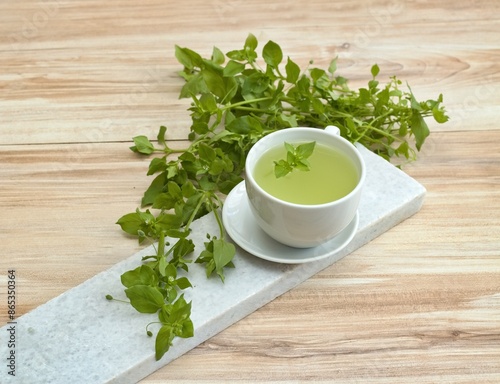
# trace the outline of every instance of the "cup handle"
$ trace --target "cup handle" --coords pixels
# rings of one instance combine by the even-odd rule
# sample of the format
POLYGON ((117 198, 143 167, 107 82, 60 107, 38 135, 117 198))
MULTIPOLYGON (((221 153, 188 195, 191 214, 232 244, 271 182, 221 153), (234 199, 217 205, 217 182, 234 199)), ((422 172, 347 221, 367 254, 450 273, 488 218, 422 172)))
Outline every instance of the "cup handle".
POLYGON ((330 125, 331 126, 327 126, 324 130, 329 133, 333 135, 341 136, 340 135, 340 129, 338 127, 330 125))

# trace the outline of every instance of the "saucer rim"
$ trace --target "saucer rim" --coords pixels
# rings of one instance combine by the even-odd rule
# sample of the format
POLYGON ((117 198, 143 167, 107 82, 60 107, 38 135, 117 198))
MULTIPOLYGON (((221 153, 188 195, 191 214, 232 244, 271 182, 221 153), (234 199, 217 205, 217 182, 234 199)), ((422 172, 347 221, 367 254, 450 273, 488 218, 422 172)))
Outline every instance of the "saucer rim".
MULTIPOLYGON (((315 248, 324 248, 329 242, 333 242, 343 236, 347 237, 342 243, 327 250, 323 254, 313 255, 310 257, 289 259, 276 257, 264 254, 250 245, 253 244, 245 241, 240 234, 234 230, 233 220, 229 218, 228 210, 226 202, 231 201, 240 193, 246 204, 250 204, 245 192, 246 188, 245 181, 242 181, 234 187, 227 196, 224 204, 222 208, 222 218, 225 229, 231 240, 242 249, 254 256, 261 259, 277 263, 288 264, 301 264, 324 259, 333 255, 344 249, 352 240, 357 232, 359 224, 359 209, 356 213, 354 217, 351 221, 341 232, 331 239, 324 243, 312 248, 294 248, 278 242, 265 233, 251 217, 246 219, 253 221, 257 230, 261 230, 261 236, 264 236, 278 247, 292 251, 299 254, 302 249, 305 254, 315 248)), ((243 208, 246 214, 251 213, 249 206, 243 208)))

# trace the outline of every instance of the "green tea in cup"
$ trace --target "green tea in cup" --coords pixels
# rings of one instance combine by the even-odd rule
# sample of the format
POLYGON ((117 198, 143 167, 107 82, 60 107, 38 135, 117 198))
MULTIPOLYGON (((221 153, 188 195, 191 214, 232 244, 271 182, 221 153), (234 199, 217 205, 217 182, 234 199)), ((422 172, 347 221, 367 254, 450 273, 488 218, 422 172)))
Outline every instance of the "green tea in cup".
POLYGON ((279 130, 266 135, 255 143, 249 151, 245 164, 245 187, 251 210, 256 221, 263 231, 278 242, 292 247, 305 248, 319 246, 337 235, 349 225, 356 215, 366 174, 364 161, 356 147, 341 136, 339 127, 329 126, 324 129, 300 127, 279 130), (312 151, 310 143, 315 143, 312 151))
MULTIPOLYGON (((349 194, 358 185, 359 177, 355 164, 343 153, 338 149, 321 144, 316 144, 312 153, 307 159, 309 165, 308 170, 302 170, 296 169, 282 177, 276 177, 274 169, 276 161, 287 158, 287 152, 284 143, 269 149, 260 157, 255 166, 253 173, 254 179, 261 188, 271 195, 282 200, 297 204, 323 204, 337 200, 349 194)), ((302 143, 289 143, 296 146, 302 143)))

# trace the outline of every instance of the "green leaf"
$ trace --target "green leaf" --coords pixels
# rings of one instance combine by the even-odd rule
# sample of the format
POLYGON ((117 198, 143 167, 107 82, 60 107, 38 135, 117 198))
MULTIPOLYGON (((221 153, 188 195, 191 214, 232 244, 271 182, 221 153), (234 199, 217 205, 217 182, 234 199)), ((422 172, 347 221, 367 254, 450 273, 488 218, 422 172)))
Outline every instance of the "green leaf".
POLYGON ((370 103, 372 98, 372 96, 369 90, 365 88, 360 88, 359 90, 359 94, 358 98, 359 102, 361 105, 370 103))
POLYGON ((154 147, 153 145, 146 136, 137 136, 133 138, 135 145, 136 146, 130 147, 134 152, 136 152, 148 155, 154 152, 154 147))
POLYGON ((232 260, 235 254, 235 248, 233 244, 229 243, 224 240, 213 237, 211 241, 204 243, 205 249, 200 254, 198 258, 195 262, 198 263, 205 263, 206 277, 210 277, 215 271, 224 283, 224 267, 234 267, 232 260))
POLYGON ((187 303, 185 299, 184 300, 184 295, 181 295, 173 304, 169 315, 166 321, 171 324, 178 324, 183 322, 188 319, 191 313, 191 302, 187 303))
POLYGON ((179 95, 179 98, 189 98, 195 95, 209 92, 209 90, 202 74, 198 73, 190 78, 183 86, 179 95))
POLYGON ((206 176, 204 176, 200 178, 199 183, 201 189, 205 191, 213 191, 217 189, 217 185, 208 177, 206 176))
POLYGON ((278 66, 281 62, 283 58, 283 56, 281 48, 279 45, 272 41, 268 41, 264 47, 263 50, 262 55, 265 62, 269 65, 274 68, 277 68, 278 66))
POLYGON ((161 359, 169 349, 172 345, 172 342, 175 336, 170 325, 167 324, 161 327, 156 337, 155 346, 155 357, 157 361, 161 359))
POLYGON ((198 150, 199 158, 207 162, 211 162, 215 160, 216 156, 215 150, 210 146, 202 142, 199 146, 198 150))
POLYGON ((292 167, 289 164, 289 163, 284 160, 279 160, 281 161, 275 162, 274 172, 276 178, 280 178, 285 176, 292 171, 292 167))
POLYGON ((258 41, 256 37, 252 34, 250 33, 247 37, 245 42, 244 45, 244 49, 247 50, 255 51, 258 45, 258 41))
POLYGON ((125 294, 129 299, 131 304, 138 312, 143 313, 155 313, 163 306, 164 302, 163 296, 159 290, 155 287, 150 286, 146 285, 135 285, 125 289, 125 294))
POLYGON ((191 232, 189 230, 177 229, 173 228, 175 229, 168 229, 166 233, 167 236, 172 238, 176 238, 180 239, 181 238, 185 238, 190 235, 191 232))
POLYGON ((412 109, 417 111, 421 111, 422 109, 421 105, 420 104, 416 99, 410 87, 408 85, 408 87, 410 91, 410 100, 412 109))
POLYGON ((260 72, 255 72, 246 78, 243 84, 242 89, 242 95, 252 94, 256 95, 261 93, 268 89, 270 82, 269 78, 264 74, 258 73, 260 72))
POLYGON ((411 124, 410 128, 415 137, 417 150, 420 150, 426 138, 429 136, 430 132, 428 127, 418 110, 412 110, 411 124))
POLYGON ((381 91, 376 94, 377 100, 375 106, 375 111, 380 114, 383 114, 389 102, 390 96, 388 88, 386 87, 381 91))
POLYGON ((312 78, 314 83, 317 83, 323 76, 326 80, 327 79, 325 70, 318 68, 312 68, 310 71, 311 78, 312 78))
POLYGON ((199 102, 204 111, 209 113, 209 114, 213 113, 218 110, 217 109, 217 104, 215 98, 212 94, 208 93, 203 93, 200 98, 199 102))
MULTIPOLYGON (((192 253, 195 249, 195 245, 191 239, 182 238, 178 240, 174 249, 173 256, 171 263, 179 267, 183 268, 183 265, 179 265, 187 262, 183 258, 188 255, 192 253)), ((185 269, 187 272, 187 266, 185 269)))
POLYGON ((183 153, 179 156, 179 158, 180 160, 190 162, 195 162, 197 158, 196 157, 194 153, 187 151, 183 153))
POLYGON ((155 200, 157 195, 162 192, 166 181, 166 175, 164 171, 158 175, 152 182, 144 194, 141 203, 142 206, 152 205, 155 200))
POLYGON ((232 99, 236 93, 237 89, 237 83, 233 77, 223 77, 222 71, 218 72, 212 69, 205 68, 202 73, 203 78, 209 90, 222 101, 228 101, 232 99))
POLYGON ((133 270, 128 271, 121 275, 121 281, 124 286, 128 288, 137 285, 146 285, 153 286, 158 283, 158 279, 155 273, 152 268, 147 265, 142 265, 133 270))
POLYGON ((432 109, 432 113, 435 120, 437 122, 441 124, 447 122, 448 120, 449 119, 444 110, 437 106, 432 109))
POLYGON ((405 121, 403 124, 402 122, 399 128, 398 134, 402 137, 406 136, 408 132, 408 125, 405 121))
POLYGON ((405 141, 399 145, 395 152, 397 155, 401 155, 405 156, 406 159, 409 159, 410 155, 410 148, 408 144, 409 143, 405 141))
POLYGON ((166 184, 168 192, 174 199, 178 200, 181 200, 183 197, 181 188, 176 182, 170 181, 166 184))
POLYGON ((164 146, 166 146, 166 142, 165 135, 166 137, 167 127, 165 126, 161 126, 159 132, 157 136, 158 143, 164 146))
POLYGON ((300 73, 300 67, 288 57, 286 67, 285 65, 286 75, 286 81, 290 83, 295 84, 297 81, 299 77, 300 73))
POLYGON ((186 177, 184 169, 180 169, 177 162, 176 161, 172 161, 167 164, 166 179, 167 180, 172 180, 175 178, 176 182, 181 183, 185 182, 186 177))
POLYGON ((215 64, 219 65, 223 64, 225 60, 225 56, 223 52, 218 48, 217 47, 213 47, 212 57, 211 59, 215 64))
POLYGON ((298 160, 295 165, 295 169, 302 171, 309 171, 310 169, 310 165, 308 161, 306 160, 298 160))
POLYGON ((170 265, 167 261, 166 257, 163 255, 159 256, 158 257, 158 266, 157 264, 158 271, 162 277, 168 276, 167 275, 167 270, 169 265, 170 265))
POLYGON ((227 52, 226 56, 231 59, 237 61, 244 61, 245 59, 245 51, 244 49, 242 50, 234 50, 227 52))
POLYGON ((155 224, 156 226, 160 228, 160 230, 165 231, 172 229, 176 229, 180 227, 182 223, 182 217, 180 217, 174 214, 164 213, 160 213, 157 218, 155 224))
POLYGON ((296 149, 297 156, 302 159, 305 159, 311 156, 314 150, 316 143, 315 141, 311 142, 310 142, 298 145, 296 149))
POLYGON ((176 281, 179 288, 183 290, 192 287, 192 285, 187 277, 182 277, 176 280, 176 281))
POLYGON ((162 172, 166 170, 167 169, 166 156, 165 156, 161 158, 153 158, 151 162, 150 163, 148 170, 147 175, 152 175, 158 172, 162 172))
POLYGON ((187 48, 182 48, 176 45, 175 46, 175 55, 178 61, 186 68, 191 70, 196 67, 201 68, 203 65, 203 60, 201 56, 197 53, 187 48))
POLYGON ((244 58, 249 62, 247 63, 254 63, 257 58, 257 52, 256 54, 255 50, 257 47, 258 43, 257 39, 253 34, 249 34, 246 40, 244 45, 243 54, 244 58))
POLYGON ((337 68, 337 61, 338 57, 334 58, 336 59, 331 60, 331 61, 328 68, 328 72, 333 75, 336 72, 337 68))
POLYGON ((223 70, 223 76, 226 77, 231 77, 235 76, 240 73, 245 69, 245 64, 243 64, 233 60, 230 60, 226 66, 223 70))
POLYGON ((287 153, 287 159, 286 161, 291 165, 289 166, 293 166, 297 160, 297 157, 295 153, 295 149, 291 150, 288 150, 287 153))
POLYGON ((253 132, 258 133, 263 131, 263 127, 261 122, 257 119, 252 116, 245 115, 232 120, 230 124, 226 125, 226 129, 234 133, 243 134, 247 134, 253 132))
POLYGON ((232 243, 227 242, 222 239, 213 239, 213 256, 215 264, 216 272, 224 283, 225 276, 223 270, 232 260, 236 252, 235 247, 232 243))
POLYGON ((186 222, 193 215, 194 211, 196 208, 200 203, 200 199, 204 199, 205 195, 202 191, 198 192, 191 196, 186 200, 185 204, 182 208, 182 212, 183 222, 186 222))
POLYGON ((368 83, 369 89, 372 94, 376 93, 378 90, 378 88, 379 82, 375 80, 370 80, 368 83))
POLYGON ((142 223, 143 225, 143 221, 138 213, 134 212, 135 213, 130 213, 123 216, 118 220, 116 224, 120 225, 121 229, 125 232, 129 234, 137 236, 137 233, 141 228, 142 223))
POLYGON ((279 119, 283 122, 285 123, 285 127, 297 127, 298 125, 297 119, 295 115, 293 114, 287 115, 289 114, 283 113, 282 112, 279 116, 279 119))
POLYGON ((194 327, 193 323, 189 318, 182 323, 182 324, 181 332, 178 334, 176 335, 183 338, 189 338, 194 336, 194 327))
POLYGON ((371 73, 374 79, 378 74, 379 74, 380 70, 379 66, 376 64, 374 64, 371 68, 371 73))
POLYGON ((192 182, 190 181, 188 181, 184 184, 183 184, 181 189, 183 197, 188 198, 195 194, 196 190, 192 182))
POLYGON ((287 142, 284 142, 284 146, 286 151, 287 151, 287 154, 294 154, 295 152, 295 147, 291 144, 287 142))
POLYGON ((166 265, 164 270, 164 274, 166 277, 170 277, 174 279, 177 277, 177 270, 174 264, 169 264, 167 265, 166 265))
POLYGON ((209 169, 209 174, 213 176, 216 176, 221 174, 226 168, 226 164, 223 159, 216 157, 211 163, 209 169))
POLYGON ((177 199, 172 196, 171 194, 167 193, 161 193, 156 196, 156 197, 153 203, 152 208, 165 210, 169 210, 175 207, 176 203, 177 203, 177 199))
POLYGON ((208 123, 200 121, 196 121, 195 123, 194 121, 191 127, 191 130, 200 135, 203 135, 209 131, 208 123))
POLYGON ((226 90, 223 76, 215 71, 210 69, 205 69, 202 73, 203 78, 209 90, 215 95, 221 99, 225 98, 226 90))
POLYGON ((311 101, 312 109, 313 107, 314 112, 321 115, 322 114, 325 112, 325 107, 323 103, 318 99, 317 98, 313 98, 311 101))
POLYGON ((218 188, 221 193, 225 195, 228 195, 231 190, 242 181, 243 181, 243 178, 239 175, 232 173, 228 175, 228 178, 223 181, 220 182, 218 188))
POLYGON ((139 242, 143 241, 145 236, 144 232, 148 233, 151 227, 154 222, 154 217, 149 211, 141 212, 137 208, 136 212, 125 215, 120 218, 117 222, 121 227, 123 231, 132 235, 139 237, 139 242))
POLYGON ((167 286, 164 291, 163 294, 165 298, 169 303, 173 302, 177 298, 178 294, 177 290, 173 287, 169 286, 167 286))

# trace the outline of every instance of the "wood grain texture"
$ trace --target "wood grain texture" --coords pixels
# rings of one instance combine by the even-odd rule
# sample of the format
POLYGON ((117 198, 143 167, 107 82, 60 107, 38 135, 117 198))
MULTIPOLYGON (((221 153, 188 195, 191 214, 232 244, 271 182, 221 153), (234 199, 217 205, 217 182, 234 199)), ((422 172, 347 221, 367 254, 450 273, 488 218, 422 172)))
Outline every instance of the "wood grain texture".
POLYGON ((403 169, 427 188, 428 194, 421 212, 142 381, 146 383, 299 382, 374 383, 500 383, 500 124, 500 4, 497 0, 443 1, 343 1, 247 2, 236 0, 167 2, 163 0, 130 1, 126 0, 101 1, 25 0, 0 4, 0 325, 7 323, 5 273, 9 267, 18 270, 18 314, 29 311, 136 252, 140 247, 120 232, 115 220, 136 208, 151 178, 145 176, 149 160, 136 156, 127 149, 133 136, 144 134, 155 138, 159 125, 167 124, 173 145, 182 145, 189 127, 188 101, 177 99, 182 82, 175 73, 180 69, 174 55, 174 45, 188 46, 209 56, 214 45, 226 51, 240 47, 250 31, 262 42, 272 39, 281 44, 285 53, 304 66, 311 58, 321 67, 338 55, 340 72, 356 87, 367 82, 371 65, 378 62, 382 76, 396 75, 409 82, 419 99, 443 94, 452 121, 442 126, 430 125, 433 131, 417 161, 403 169))
POLYGON ((499 112, 500 52, 498 45, 500 4, 496 1, 468 1, 459 6, 450 0, 435 4, 428 1, 317 1, 285 3, 260 1, 222 0, 211 2, 192 0, 173 5, 163 0, 148 0, 140 3, 128 0, 106 2, 92 1, 82 2, 23 0, 21 4, 8 2, 0 4, 2 23, 0 27, 0 98, 2 143, 92 142, 128 140, 138 131, 154 134, 159 125, 167 123, 172 130, 172 138, 183 138, 188 122, 184 112, 189 101, 176 99, 182 82, 175 74, 180 68, 174 56, 174 45, 188 46, 209 56, 214 45, 225 51, 239 48, 250 31, 264 42, 271 38, 280 42, 286 54, 304 66, 311 58, 319 65, 327 64, 334 57, 339 56, 339 73, 351 79, 353 87, 363 85, 370 78, 369 67, 376 62, 381 66, 381 79, 394 75, 410 82, 419 98, 435 97, 442 91, 455 124, 435 129, 495 129, 499 112), (477 126, 475 116, 478 111, 483 115, 481 127, 477 126))

